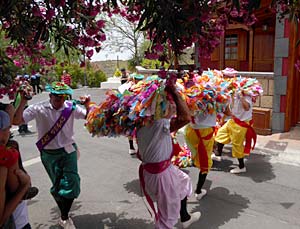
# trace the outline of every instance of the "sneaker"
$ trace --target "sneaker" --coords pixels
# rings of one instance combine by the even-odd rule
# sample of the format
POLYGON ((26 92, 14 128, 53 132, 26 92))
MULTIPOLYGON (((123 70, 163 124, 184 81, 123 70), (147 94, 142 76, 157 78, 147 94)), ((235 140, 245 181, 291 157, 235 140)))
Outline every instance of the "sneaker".
POLYGON ((136 150, 134 149, 129 149, 129 154, 131 155, 135 155, 136 154, 136 150))
POLYGON ((70 217, 66 220, 59 219, 61 220, 59 220, 59 224, 62 228, 67 229, 76 229, 76 228, 71 218, 70 217))
POLYGON ((245 173, 246 171, 246 167, 241 168, 237 167, 235 168, 231 170, 230 169, 230 173, 234 174, 245 173))
POLYGON ((182 226, 183 228, 187 228, 193 223, 197 221, 198 221, 201 216, 201 212, 195 212, 191 214, 191 218, 187 221, 186 222, 182 222, 182 226))
POLYGON ((201 193, 197 194, 196 192, 195 195, 195 196, 197 200, 200 200, 207 194, 207 190, 203 189, 201 189, 201 193))
POLYGON ((38 194, 39 190, 37 187, 29 187, 26 194, 24 195, 23 200, 28 200, 33 198, 38 194))
POLYGON ((214 153, 212 153, 211 158, 212 160, 220 162, 221 160, 222 162, 222 156, 218 156, 214 153))

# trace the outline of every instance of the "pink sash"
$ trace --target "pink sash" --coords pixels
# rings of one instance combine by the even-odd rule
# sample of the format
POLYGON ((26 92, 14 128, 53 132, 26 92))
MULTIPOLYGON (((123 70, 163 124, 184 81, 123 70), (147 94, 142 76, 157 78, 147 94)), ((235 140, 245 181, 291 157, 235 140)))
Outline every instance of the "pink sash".
MULTIPOLYGON (((170 159, 167 159, 167 160, 155 163, 144 163, 140 164, 139 170, 139 174, 140 184, 143 192, 145 196, 147 201, 155 215, 155 219, 158 220, 158 214, 155 209, 153 201, 150 196, 146 191, 145 186, 144 174, 144 170, 152 174, 157 174, 162 172, 166 169, 171 165, 171 159, 173 155, 174 154, 172 154, 170 159)), ((140 155, 138 151, 137 156, 142 162, 140 155)), ((148 208, 148 210, 151 216, 153 215, 151 213, 148 208)))

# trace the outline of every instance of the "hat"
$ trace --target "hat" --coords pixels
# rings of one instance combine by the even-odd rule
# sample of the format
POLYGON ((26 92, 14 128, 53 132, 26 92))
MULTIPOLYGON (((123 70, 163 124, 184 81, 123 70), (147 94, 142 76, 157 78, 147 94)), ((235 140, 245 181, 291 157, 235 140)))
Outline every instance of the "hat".
POLYGON ((7 113, 7 112, 0 110, 0 130, 3 130, 9 127, 10 127, 11 123, 10 122, 10 118, 8 114, 7 113))
POLYGON ((143 80, 144 79, 144 75, 135 73, 131 74, 131 77, 137 80, 143 80))
POLYGON ((49 84, 45 86, 45 90, 51 93, 51 94, 60 95, 71 95, 73 94, 73 90, 66 84, 64 82, 60 82, 57 81, 53 82, 50 86, 49 84))

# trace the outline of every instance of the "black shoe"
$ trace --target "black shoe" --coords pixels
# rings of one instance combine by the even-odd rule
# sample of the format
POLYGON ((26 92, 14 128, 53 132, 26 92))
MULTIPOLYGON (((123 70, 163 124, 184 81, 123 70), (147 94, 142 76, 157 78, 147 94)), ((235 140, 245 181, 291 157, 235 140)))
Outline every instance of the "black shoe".
POLYGON ((29 187, 26 194, 24 195, 23 200, 26 200, 34 198, 38 193, 39 191, 40 190, 36 187, 29 187))
POLYGON ((29 134, 33 134, 35 133, 29 130, 25 130, 24 133, 24 134, 31 135, 29 134))

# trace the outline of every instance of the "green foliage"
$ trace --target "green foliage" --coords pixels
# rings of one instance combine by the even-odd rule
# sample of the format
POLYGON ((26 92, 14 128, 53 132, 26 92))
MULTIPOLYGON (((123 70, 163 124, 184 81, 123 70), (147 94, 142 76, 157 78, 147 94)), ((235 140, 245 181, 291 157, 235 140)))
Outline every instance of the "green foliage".
POLYGON ((89 63, 87 63, 86 68, 83 68, 78 65, 80 64, 71 64, 69 65, 65 64, 62 66, 61 64, 57 64, 55 68, 55 70, 56 80, 60 81, 63 70, 65 70, 71 75, 72 79, 71 87, 75 89, 76 88, 80 85, 84 85, 85 83, 85 75, 86 73, 87 85, 87 86, 92 87, 99 87, 101 82, 108 80, 105 74, 105 73, 100 70, 96 71, 94 71, 91 67, 89 63))
POLYGON ((107 78, 105 74, 105 73, 100 70, 99 70, 95 72, 91 70, 93 69, 90 69, 87 74, 87 79, 89 88, 90 87, 99 87, 101 82, 103 82, 107 80, 107 78))
MULTIPOLYGON (((148 69, 157 69, 161 66, 161 62, 158 60, 143 59, 141 63, 141 66, 148 69)), ((167 68, 171 65, 165 63, 164 66, 166 68, 167 68)))

